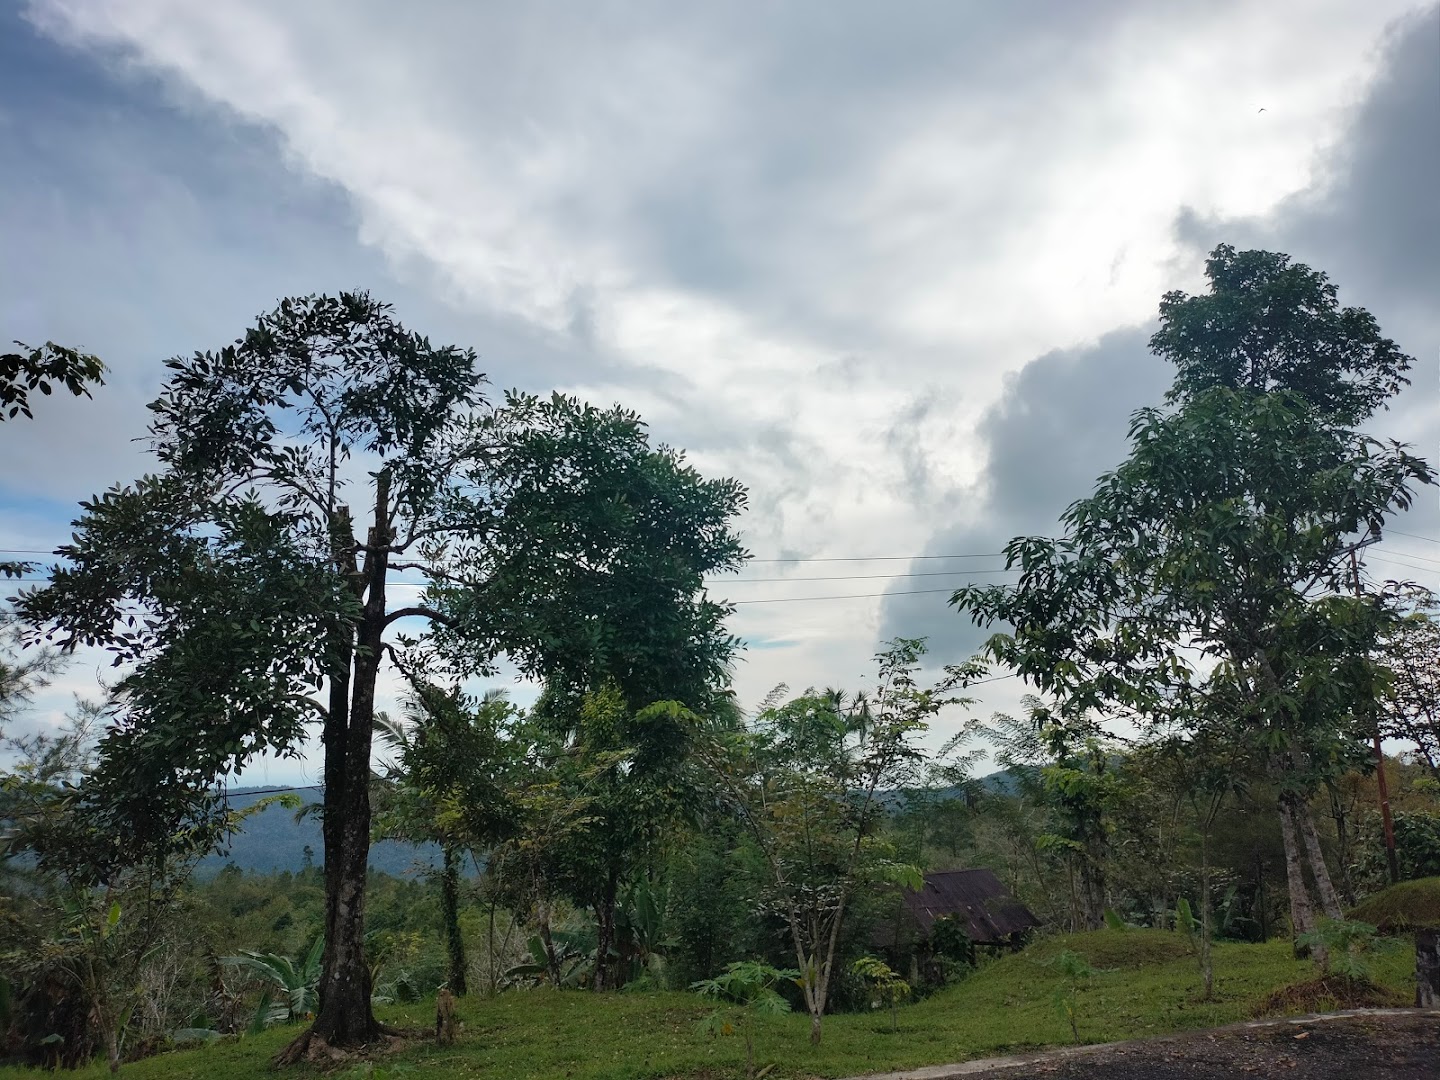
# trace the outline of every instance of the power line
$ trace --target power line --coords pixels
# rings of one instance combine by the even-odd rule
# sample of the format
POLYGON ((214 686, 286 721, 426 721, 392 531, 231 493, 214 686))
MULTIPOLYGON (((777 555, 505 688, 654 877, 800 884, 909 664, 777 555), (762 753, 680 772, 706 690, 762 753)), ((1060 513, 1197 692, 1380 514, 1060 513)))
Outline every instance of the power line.
POLYGON ((964 575, 986 575, 1018 572, 1019 568, 1005 569, 962 570, 931 572, 916 572, 889 574, 865 574, 828 576, 753 578, 705 578, 706 583, 715 584, 789 582, 864 580, 909 578, 941 576, 952 577, 964 575))
MULTIPOLYGON (((894 579, 938 576, 953 577, 968 575, 992 575, 1018 572, 1018 568, 1008 569, 959 570, 951 571, 897 573, 893 574, 864 574, 829 576, 742 578, 719 577, 703 578, 704 583, 709 584, 786 583, 861 580, 890 580, 894 579)), ((401 587, 430 588, 431 582, 403 582, 389 581, 387 587, 401 587)))
POLYGON ((1373 550, 1389 555, 1426 562, 1433 563, 1440 565, 1440 559, 1432 557, 1423 556, 1404 551, 1397 551, 1387 548, 1382 548, 1376 547, 1373 550))
POLYGON ((1387 531, 1394 534, 1421 540, 1432 543, 1440 544, 1440 540, 1422 535, 1406 532, 1398 529, 1391 528, 1381 531, 1387 531))
POLYGON ((750 604, 777 603, 883 597, 888 596, 954 593, 956 589, 944 588, 940 589, 910 590, 880 593, 793 597, 732 601, 736 606, 750 604))
POLYGON ((747 561, 757 563, 789 563, 893 561, 907 561, 984 558, 1003 557, 1003 552, 942 555, 916 555, 853 557, 796 557, 774 558, 753 558, 747 561))
POLYGON ((1396 566, 1419 571, 1428 574, 1440 574, 1440 568, 1435 567, 1418 565, 1414 563, 1376 557, 1372 557, 1366 561, 1373 561, 1383 563, 1387 565, 1396 566))

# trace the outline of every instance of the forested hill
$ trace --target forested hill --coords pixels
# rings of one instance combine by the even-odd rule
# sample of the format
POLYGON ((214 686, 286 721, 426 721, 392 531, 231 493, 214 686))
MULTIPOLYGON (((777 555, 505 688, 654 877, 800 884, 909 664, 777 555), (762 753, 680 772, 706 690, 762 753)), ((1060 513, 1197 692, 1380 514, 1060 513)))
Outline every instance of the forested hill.
MULTIPOLYGON (((298 871, 306 865, 308 845, 311 861, 319 865, 323 860, 323 846, 319 816, 311 814, 296 821, 296 811, 277 804, 259 811, 244 822, 243 831, 233 834, 226 854, 212 855, 200 862, 200 873, 207 877, 231 862, 242 870, 262 872, 298 871)), ((391 841, 382 841, 372 845, 368 862, 373 869, 398 876, 410 875, 435 864, 440 850, 434 845, 416 845, 391 841)), ((982 792, 1013 795, 1015 780, 1006 770, 979 778, 982 792)), ((273 788, 233 789, 229 795, 230 805, 238 810, 252 805, 273 792, 273 788)), ((295 791, 306 805, 319 805, 322 799, 319 786, 295 791)), ((953 798, 961 795, 961 788, 950 788, 937 793, 942 798, 953 798)))
MULTIPOLYGON (((306 866, 308 846, 311 860, 318 865, 324 859, 320 819, 312 813, 297 821, 295 811, 277 804, 268 806, 246 819, 242 830, 232 836, 226 854, 211 855, 200 863, 200 874, 209 876, 230 862, 243 870, 260 872, 297 871, 306 866)), ((383 841, 371 846, 369 862, 372 869, 398 876, 411 875, 438 860, 439 850, 435 846, 383 841)), ((238 810, 252 805, 274 792, 273 788, 233 789, 229 795, 230 805, 238 810)), ((322 800, 320 787, 300 789, 295 792, 305 804, 319 804, 322 800)))

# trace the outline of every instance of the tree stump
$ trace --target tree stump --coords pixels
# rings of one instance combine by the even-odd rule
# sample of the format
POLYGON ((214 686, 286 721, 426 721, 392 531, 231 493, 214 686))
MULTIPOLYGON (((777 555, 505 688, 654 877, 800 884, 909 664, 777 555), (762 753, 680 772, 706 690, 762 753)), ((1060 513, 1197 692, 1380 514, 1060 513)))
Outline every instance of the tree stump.
POLYGON ((448 988, 441 988, 437 996, 435 1037, 443 1046, 455 1043, 459 1030, 459 1022, 456 1012, 454 996, 448 988))
POLYGON ((1431 928, 1418 931, 1416 935, 1416 1008, 1440 1008, 1440 929, 1431 928))

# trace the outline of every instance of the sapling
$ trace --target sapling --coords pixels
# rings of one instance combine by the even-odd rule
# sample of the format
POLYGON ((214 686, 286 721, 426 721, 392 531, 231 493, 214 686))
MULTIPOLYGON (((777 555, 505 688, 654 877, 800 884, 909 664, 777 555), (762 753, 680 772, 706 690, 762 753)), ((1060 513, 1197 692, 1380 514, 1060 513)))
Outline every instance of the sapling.
POLYGON ((800 973, 792 969, 777 969, 760 961, 740 961, 729 964, 722 974, 712 979, 698 981, 692 984, 692 990, 729 1004, 719 1008, 701 1023, 711 1035, 731 1035, 738 1029, 744 1038, 746 1049, 746 1080, 758 1080, 755 1069, 753 1019, 755 1015, 780 1015, 791 1011, 791 1005, 774 989, 777 984, 785 980, 799 983, 800 973))
POLYGON ((888 1005, 892 1021, 891 1032, 898 1031, 897 1004, 911 995, 911 986, 883 961, 872 957, 862 957, 852 965, 852 973, 862 979, 870 990, 872 1009, 888 1005))
POLYGON ((1055 990, 1053 1000, 1060 1015, 1069 1024, 1075 1043, 1080 1043, 1077 1018, 1079 989, 1094 975, 1098 973, 1083 956, 1066 949, 1057 954, 1047 965, 1055 968, 1064 980, 1055 990))

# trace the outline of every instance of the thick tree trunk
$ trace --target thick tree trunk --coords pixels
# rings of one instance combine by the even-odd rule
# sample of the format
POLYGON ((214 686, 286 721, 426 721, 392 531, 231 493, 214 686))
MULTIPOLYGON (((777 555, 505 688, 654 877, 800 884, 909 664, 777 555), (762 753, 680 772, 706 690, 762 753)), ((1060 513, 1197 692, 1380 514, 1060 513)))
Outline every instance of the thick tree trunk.
POLYGON ((448 958, 447 985, 454 997, 467 995, 467 960, 459 920, 459 905, 460 877, 457 857, 452 847, 448 845, 442 847, 441 904, 448 958))
MULTIPOLYGON (((1292 928, 1292 940, 1315 929, 1315 921, 1309 893, 1305 885, 1296 828, 1287 796, 1281 796, 1278 807, 1285 858, 1292 928)), ((1323 948, 1316 948, 1316 959, 1324 964, 1323 948)), ((1297 944, 1296 949, 1297 955, 1301 955, 1303 951, 1297 944)))
POLYGON ((1344 914, 1340 899, 1329 873, 1312 816, 1307 804, 1297 797, 1293 805, 1293 811, 1304 845, 1324 914, 1330 919, 1341 920, 1344 914))
MULTIPOLYGON (((323 834, 325 842, 326 934, 319 991, 319 1010, 311 1027, 277 1055, 276 1064, 294 1063, 323 1048, 354 1048, 375 1043, 385 1032, 373 1015, 371 977, 364 953, 365 894, 371 823, 369 788, 376 683, 385 627, 385 583, 390 539, 387 473, 377 477, 374 525, 369 532, 363 567, 352 579, 356 594, 365 600, 353 638, 349 628, 337 631, 335 652, 331 656, 330 708, 324 726, 325 778, 323 834)), ((332 526, 332 545, 338 560, 347 547, 342 532, 349 532, 349 515, 342 509, 332 526)))
POLYGON ((1440 1008, 1440 931, 1432 928, 1418 931, 1416 937, 1416 1008, 1440 1008))

